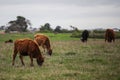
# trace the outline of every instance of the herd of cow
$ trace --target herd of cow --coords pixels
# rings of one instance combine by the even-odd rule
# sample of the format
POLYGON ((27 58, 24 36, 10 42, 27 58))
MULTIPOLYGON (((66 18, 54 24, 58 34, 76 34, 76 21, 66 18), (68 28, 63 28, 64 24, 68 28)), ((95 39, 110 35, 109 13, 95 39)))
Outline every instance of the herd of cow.
POLYGON ((12 65, 14 65, 14 62, 17 54, 19 53, 19 55, 22 65, 25 65, 23 61, 23 56, 29 56, 31 61, 31 64, 29 65, 33 66, 33 58, 36 58, 37 63, 40 67, 43 63, 44 61, 44 59, 39 48, 39 46, 42 46, 44 50, 44 52, 46 48, 49 55, 52 55, 52 50, 50 45, 50 41, 48 37, 42 34, 37 34, 34 36, 34 40, 28 39, 29 38, 23 39, 19 39, 14 42, 14 51, 12 65))
MULTIPOLYGON (((33 58, 36 58, 37 63, 40 67, 43 63, 44 61, 44 59, 39 48, 39 46, 43 46, 42 47, 44 50, 44 52, 46 48, 48 54, 51 55, 52 55, 52 51, 49 38, 46 36, 42 34, 38 34, 34 35, 34 40, 28 39, 29 38, 23 39, 19 39, 14 42, 14 48, 13 58, 12 65, 16 64, 14 63, 15 61, 16 56, 18 53, 22 64, 23 65, 25 65, 23 60, 23 56, 29 56, 31 61, 30 65, 33 66, 33 58)), ((107 29, 105 33, 105 42, 108 41, 106 42, 111 42, 113 41, 114 43, 115 39, 115 34, 113 30, 111 29, 107 29)), ((89 32, 86 30, 84 30, 81 36, 82 36, 82 37, 81 41, 83 42, 87 42, 87 40, 89 36, 89 32)), ((10 40, 4 42, 7 43, 11 43, 13 42, 10 38, 10 40)))

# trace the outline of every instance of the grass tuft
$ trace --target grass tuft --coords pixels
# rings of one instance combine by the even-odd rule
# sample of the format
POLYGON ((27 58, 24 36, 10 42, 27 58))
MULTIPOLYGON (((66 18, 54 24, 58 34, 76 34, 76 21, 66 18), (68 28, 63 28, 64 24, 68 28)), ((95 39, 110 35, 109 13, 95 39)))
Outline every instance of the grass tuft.
POLYGON ((74 52, 67 52, 69 53, 66 53, 64 54, 69 56, 70 55, 76 55, 76 53, 74 52))

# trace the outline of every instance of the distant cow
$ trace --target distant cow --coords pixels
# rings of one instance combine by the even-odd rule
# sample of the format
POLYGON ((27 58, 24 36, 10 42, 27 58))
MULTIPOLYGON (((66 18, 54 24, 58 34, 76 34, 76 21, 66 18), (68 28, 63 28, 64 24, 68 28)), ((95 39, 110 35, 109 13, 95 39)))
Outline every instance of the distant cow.
POLYGON ((81 41, 83 42, 87 42, 88 36, 89 38, 89 34, 88 30, 84 30, 82 33, 81 37, 82 37, 81 41))
POLYGON ((52 55, 52 51, 49 38, 45 35, 41 34, 36 34, 35 36, 34 34, 34 39, 38 44, 38 45, 43 47, 44 51, 45 51, 46 48, 48 53, 50 55, 52 55))
POLYGON ((33 58, 37 58, 36 59, 38 65, 42 65, 43 61, 44 63, 44 58, 42 57, 38 44, 37 46, 37 42, 36 44, 33 40, 29 39, 19 39, 15 41, 14 44, 14 49, 13 60, 12 65, 14 65, 14 63, 17 53, 19 53, 19 56, 23 66, 24 65, 25 65, 23 61, 23 56, 29 56, 31 61, 31 64, 29 65, 33 66, 33 58))
POLYGON ((106 41, 109 42, 113 42, 111 41, 115 42, 115 34, 113 30, 111 29, 107 29, 105 33, 105 43, 106 41))
POLYGON ((5 43, 13 43, 13 40, 11 39, 7 40, 6 39, 5 43))

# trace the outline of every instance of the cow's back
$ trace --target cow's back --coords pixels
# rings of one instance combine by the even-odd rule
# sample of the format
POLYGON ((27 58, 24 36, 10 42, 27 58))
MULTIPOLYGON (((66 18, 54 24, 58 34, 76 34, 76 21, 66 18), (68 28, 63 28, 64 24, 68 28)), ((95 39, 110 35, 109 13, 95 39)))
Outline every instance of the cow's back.
POLYGON ((34 37, 37 42, 40 46, 43 44, 50 47, 50 41, 48 37, 42 34, 36 34, 34 37))
POLYGON ((20 40, 16 40, 14 44, 14 50, 17 50, 21 55, 25 56, 31 53, 32 53, 35 58, 36 54, 39 54, 40 52, 38 45, 32 40, 28 39, 18 39, 20 40))

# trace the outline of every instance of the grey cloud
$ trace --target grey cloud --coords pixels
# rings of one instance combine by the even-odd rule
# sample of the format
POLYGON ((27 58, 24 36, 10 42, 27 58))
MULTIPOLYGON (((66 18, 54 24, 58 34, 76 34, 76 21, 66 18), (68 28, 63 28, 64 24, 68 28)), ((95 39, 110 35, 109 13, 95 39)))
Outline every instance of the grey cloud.
POLYGON ((120 0, 0 0, 0 4, 2 5, 11 4, 11 5, 16 4, 54 4, 52 5, 56 4, 60 4, 73 5, 86 6, 91 6, 104 5, 113 5, 120 6, 120 0))
POLYGON ((86 26, 86 28, 90 26, 106 26, 112 25, 116 27, 117 25, 119 28, 120 22, 119 24, 120 18, 120 0, 0 0, 0 12, 1 10, 0 17, 0 25, 3 24, 7 23, 8 21, 16 19, 15 18, 15 16, 21 15, 26 17, 26 18, 30 19, 32 23, 33 23, 35 27, 45 23, 45 22, 49 22, 54 26, 58 25, 69 26, 70 24, 76 26, 86 26), (116 6, 118 7, 113 7, 116 6))

